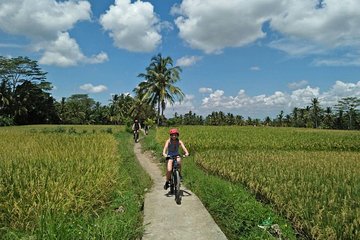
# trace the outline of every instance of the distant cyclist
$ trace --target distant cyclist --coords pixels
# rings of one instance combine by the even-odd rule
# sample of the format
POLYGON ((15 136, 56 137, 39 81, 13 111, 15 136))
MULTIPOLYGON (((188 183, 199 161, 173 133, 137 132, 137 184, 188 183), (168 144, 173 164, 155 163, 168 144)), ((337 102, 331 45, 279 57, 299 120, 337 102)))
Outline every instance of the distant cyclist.
POLYGON ((177 159, 178 165, 179 167, 180 177, 182 180, 181 169, 181 158, 179 152, 179 147, 181 147, 185 154, 185 156, 189 156, 189 153, 184 144, 180 139, 179 141, 179 131, 176 129, 171 129, 169 133, 170 133, 170 138, 166 140, 163 150, 163 156, 166 157, 167 163, 166 181, 164 187, 165 191, 170 185, 170 178, 172 169, 173 161, 169 156, 178 158, 177 159))
POLYGON ((148 125, 144 123, 144 131, 145 135, 148 135, 149 127, 148 125))
POLYGON ((132 128, 134 135, 134 139, 136 140, 138 139, 135 139, 136 134, 138 138, 139 135, 139 131, 141 130, 141 125, 139 121, 137 120, 139 119, 134 119, 134 124, 133 122, 132 128))

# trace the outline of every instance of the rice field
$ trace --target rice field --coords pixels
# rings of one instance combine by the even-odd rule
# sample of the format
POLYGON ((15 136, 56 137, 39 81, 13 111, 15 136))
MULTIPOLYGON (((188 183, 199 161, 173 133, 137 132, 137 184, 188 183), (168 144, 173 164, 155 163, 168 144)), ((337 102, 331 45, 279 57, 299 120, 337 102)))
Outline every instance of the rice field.
MULTIPOLYGON (((60 237, 46 234, 52 230, 40 228, 56 228, 60 226, 52 226, 46 221, 57 218, 67 218, 67 216, 75 216, 68 219, 74 219, 78 216, 97 217, 110 205, 116 189, 122 182, 126 183, 128 176, 119 176, 119 167, 122 161, 119 154, 118 143, 112 133, 124 131, 124 127, 106 126, 28 126, 24 127, 8 127, 0 128, 0 234, 11 240, 11 232, 17 232, 19 236, 25 235, 30 236, 42 236, 48 239, 56 239, 60 237)), ((74 228, 79 239, 86 239, 89 234, 82 232, 81 227, 71 226, 78 223, 64 221, 71 227, 64 230, 70 231, 74 228)))
MULTIPOLYGON (((234 182, 243 184, 263 200, 273 205, 276 210, 292 221, 295 228, 309 238, 318 239, 360 239, 360 132, 352 131, 341 131, 283 128, 249 127, 240 127, 180 126, 181 138, 194 156, 196 163, 208 171, 234 182)), ((161 128, 157 135, 157 141, 163 143, 168 136, 166 128, 161 128)))

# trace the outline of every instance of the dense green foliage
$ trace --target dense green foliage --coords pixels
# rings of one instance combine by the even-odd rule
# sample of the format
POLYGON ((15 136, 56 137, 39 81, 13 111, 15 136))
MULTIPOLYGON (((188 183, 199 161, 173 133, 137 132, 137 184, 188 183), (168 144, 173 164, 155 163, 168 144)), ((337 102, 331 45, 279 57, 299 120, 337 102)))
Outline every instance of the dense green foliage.
POLYGON ((5 125, 10 125, 11 123, 20 124, 49 123, 58 123, 58 117, 54 105, 55 101, 47 91, 51 90, 50 82, 46 81, 46 73, 41 70, 36 61, 34 61, 26 57, 6 58, 0 56, 0 117, 0 126, 5 125))
POLYGON ((40 127, 14 127, 2 128, 0 132, 1 139, 7 139, 7 143, 1 141, 0 169, 0 239, 18 239, 22 237, 38 239, 138 239, 142 234, 142 209, 144 189, 150 185, 150 179, 138 164, 133 153, 131 136, 125 132, 123 127, 65 126, 55 128, 50 126, 40 127))

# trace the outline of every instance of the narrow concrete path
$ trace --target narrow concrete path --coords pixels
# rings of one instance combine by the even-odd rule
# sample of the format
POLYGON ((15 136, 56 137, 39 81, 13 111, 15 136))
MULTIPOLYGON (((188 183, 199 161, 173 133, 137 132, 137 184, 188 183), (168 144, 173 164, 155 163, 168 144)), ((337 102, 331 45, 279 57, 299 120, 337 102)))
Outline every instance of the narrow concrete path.
POLYGON ((179 239, 190 240, 194 239, 199 240, 209 240, 214 239, 218 240, 227 239, 196 195, 182 185, 183 195, 181 205, 177 205, 173 196, 163 189, 165 178, 162 174, 158 164, 154 162, 152 157, 148 154, 142 154, 140 142, 134 145, 134 151, 142 167, 146 170, 153 180, 154 184, 151 190, 145 195, 144 212, 144 217, 145 233, 142 239, 147 240, 153 240, 170 239, 175 240, 179 239))

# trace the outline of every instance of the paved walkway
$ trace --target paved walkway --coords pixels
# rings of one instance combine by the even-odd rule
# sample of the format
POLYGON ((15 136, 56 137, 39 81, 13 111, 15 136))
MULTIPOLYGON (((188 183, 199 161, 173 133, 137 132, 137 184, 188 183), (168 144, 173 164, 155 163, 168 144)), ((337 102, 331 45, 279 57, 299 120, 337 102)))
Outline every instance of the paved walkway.
POLYGON ((169 239, 176 240, 180 239, 187 240, 212 240, 210 239, 222 240, 227 238, 216 224, 201 202, 196 195, 182 185, 183 195, 181 205, 177 205, 173 195, 169 195, 168 192, 163 189, 163 185, 165 181, 158 164, 153 162, 152 158, 149 154, 142 154, 140 142, 134 145, 134 151, 142 167, 146 170, 153 180, 154 184, 150 192, 145 195, 144 214, 145 233, 142 239, 147 240, 154 240, 169 239))

